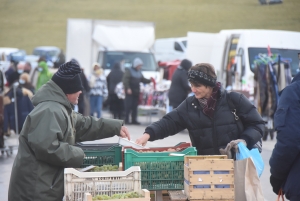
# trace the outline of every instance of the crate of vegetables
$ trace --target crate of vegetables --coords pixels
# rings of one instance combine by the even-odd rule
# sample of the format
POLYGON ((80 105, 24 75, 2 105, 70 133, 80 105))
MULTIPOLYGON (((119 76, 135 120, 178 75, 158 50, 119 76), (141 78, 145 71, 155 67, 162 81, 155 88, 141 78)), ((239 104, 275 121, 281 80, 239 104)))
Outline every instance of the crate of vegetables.
POLYGON ((141 172, 140 167, 134 166, 124 171, 119 171, 97 172, 81 172, 73 168, 65 168, 64 173, 64 192, 66 201, 80 201, 84 200, 84 194, 89 193, 93 196, 100 195, 111 196, 115 194, 121 194, 131 192, 140 192, 142 188, 141 187, 141 172))
POLYGON ((117 143, 96 144, 87 144, 79 143, 74 146, 80 147, 84 152, 85 154, 83 161, 82 167, 86 167, 92 165, 100 166, 103 165, 119 165, 119 164, 122 160, 121 154, 122 146, 121 146, 117 143))
POLYGON ((184 182, 184 155, 197 155, 197 151, 195 147, 188 147, 181 151, 169 151, 159 152, 151 151, 147 149, 139 150, 139 152, 132 149, 124 149, 124 162, 123 167, 125 167, 125 170, 133 166, 140 166, 141 170, 141 174, 142 188, 149 190, 184 190, 183 180, 184 182))
POLYGON ((111 196, 107 196, 97 195, 93 197, 90 193, 85 193, 85 197, 84 201, 97 201, 104 200, 119 201, 123 201, 121 200, 128 201, 150 201, 150 193, 148 190, 144 189, 143 189, 139 192, 132 192, 117 194, 115 194, 111 196))
POLYGON ((135 151, 140 153, 151 152, 178 152, 182 151, 187 148, 192 146, 190 145, 192 144, 185 142, 180 142, 180 143, 176 145, 173 147, 158 147, 146 148, 142 150, 143 149, 138 149, 131 146, 123 146, 122 149, 121 153, 123 166, 123 170, 125 169, 124 164, 124 150, 127 149, 131 149, 135 151))

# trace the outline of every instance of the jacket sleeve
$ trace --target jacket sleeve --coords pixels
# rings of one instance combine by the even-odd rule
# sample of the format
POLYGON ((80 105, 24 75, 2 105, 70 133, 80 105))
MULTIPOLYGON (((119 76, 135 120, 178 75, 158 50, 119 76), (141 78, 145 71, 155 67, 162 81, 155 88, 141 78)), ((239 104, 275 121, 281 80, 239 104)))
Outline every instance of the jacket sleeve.
POLYGON ((183 74, 185 75, 181 77, 182 81, 182 84, 183 88, 187 91, 187 95, 191 90, 191 88, 189 84, 188 79, 187 73, 185 74, 183 74))
POLYGON ((240 138, 245 140, 247 144, 248 149, 251 149, 253 146, 255 144, 262 138, 263 134, 264 126, 265 122, 263 120, 261 116, 258 112, 256 108, 243 94, 239 94, 238 99, 239 100, 234 100, 234 103, 238 102, 237 103, 237 107, 238 115, 240 117, 244 127, 244 131, 241 133, 240 138))
POLYGON ((35 155, 36 159, 56 166, 69 167, 80 167, 83 161, 84 153, 81 149, 68 144, 69 143, 62 141, 68 137, 64 135, 67 128, 68 123, 62 111, 60 111, 55 108, 47 108, 41 113, 33 114, 29 114, 27 118, 31 123, 28 133, 28 142, 35 155))
POLYGON ((274 148, 269 162, 270 166, 270 171, 272 175, 276 178, 281 179, 286 179, 289 172, 295 160, 300 153, 300 128, 299 124, 300 110, 299 96, 297 90, 299 90, 288 86, 283 91, 280 98, 279 104, 274 117, 274 122, 275 128, 277 132, 277 141, 274 148))
POLYGON ((123 77, 122 81, 124 86, 125 91, 127 91, 127 89, 130 89, 130 73, 129 69, 126 69, 124 74, 123 77))
POLYGON ((184 123, 184 118, 180 113, 178 109, 180 109, 180 107, 184 107, 185 100, 179 107, 173 110, 167 114, 161 119, 149 125, 144 131, 150 135, 150 137, 149 141, 152 141, 166 138, 166 137, 174 135, 183 130, 187 127, 184 123))
POLYGON ((145 78, 142 74, 142 77, 141 82, 145 84, 152 82, 151 81, 151 79, 149 79, 145 78))
POLYGON ((75 115, 76 121, 75 130, 76 128, 76 137, 75 141, 77 142, 86 141, 90 141, 100 139, 102 139, 115 136, 115 135, 119 136, 120 134, 121 126, 123 125, 123 121, 121 120, 112 119, 100 118, 99 119, 91 116, 84 116, 79 113, 73 112, 72 116, 73 115, 75 115))

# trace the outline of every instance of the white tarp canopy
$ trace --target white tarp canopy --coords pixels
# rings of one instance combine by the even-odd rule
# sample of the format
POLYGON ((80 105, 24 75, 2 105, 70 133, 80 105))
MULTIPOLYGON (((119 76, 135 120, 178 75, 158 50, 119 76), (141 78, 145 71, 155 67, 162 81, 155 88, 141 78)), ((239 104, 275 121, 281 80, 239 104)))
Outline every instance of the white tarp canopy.
POLYGON ((111 50, 134 51, 147 51, 153 46, 155 38, 155 33, 154 26, 127 26, 119 25, 121 26, 100 25, 96 25, 93 34, 93 39, 100 45, 111 50))

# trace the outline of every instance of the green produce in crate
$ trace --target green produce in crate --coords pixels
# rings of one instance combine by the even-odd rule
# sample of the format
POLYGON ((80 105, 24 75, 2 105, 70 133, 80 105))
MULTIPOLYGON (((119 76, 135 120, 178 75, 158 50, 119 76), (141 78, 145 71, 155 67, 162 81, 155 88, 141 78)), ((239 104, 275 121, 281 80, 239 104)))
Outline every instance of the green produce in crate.
POLYGON ((99 172, 114 171, 118 171, 119 169, 120 168, 116 165, 105 165, 101 166, 97 166, 90 171, 93 172, 99 172))
POLYGON ((105 200, 120 199, 136 198, 138 198, 142 197, 139 193, 135 192, 126 192, 128 193, 114 194, 112 196, 104 195, 97 195, 92 198, 94 200, 105 200))

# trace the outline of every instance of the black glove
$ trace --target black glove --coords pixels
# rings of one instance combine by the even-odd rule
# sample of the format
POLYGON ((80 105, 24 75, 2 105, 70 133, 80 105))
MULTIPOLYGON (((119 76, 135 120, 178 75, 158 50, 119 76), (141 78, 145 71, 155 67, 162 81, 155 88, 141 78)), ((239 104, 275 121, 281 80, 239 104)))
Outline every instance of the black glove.
POLYGON ((281 188, 284 182, 284 180, 278 179, 274 177, 271 175, 270 178, 270 182, 273 188, 273 192, 278 195, 279 191, 281 188))

